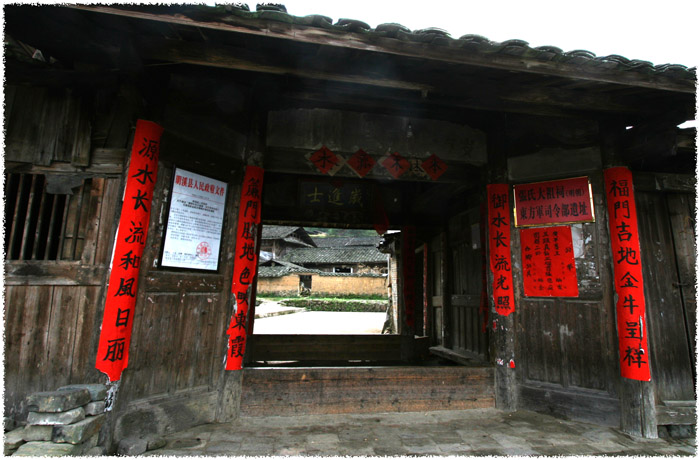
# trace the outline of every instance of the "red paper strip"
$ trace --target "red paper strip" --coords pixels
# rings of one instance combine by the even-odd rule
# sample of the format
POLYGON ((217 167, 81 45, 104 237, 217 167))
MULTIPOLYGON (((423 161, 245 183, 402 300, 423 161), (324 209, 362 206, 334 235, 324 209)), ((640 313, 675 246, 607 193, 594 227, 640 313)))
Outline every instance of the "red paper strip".
POLYGON ((433 154, 421 164, 422 169, 429 175, 432 180, 437 180, 447 169, 447 164, 434 154, 433 154))
POLYGON ((363 150, 359 149, 355 154, 353 154, 347 162, 347 164, 359 177, 364 178, 372 169, 376 163, 376 160, 373 158, 363 150))
POLYGON ((487 188, 488 210, 488 224, 490 267, 493 274, 493 294, 496 312, 501 315, 507 316, 515 310, 511 265, 511 237, 509 195, 509 184, 488 184, 487 188))
POLYGON ((626 378, 643 381, 650 381, 649 356, 646 327, 645 310, 645 303, 636 206, 634 195, 632 173, 622 166, 605 170, 604 175, 607 200, 613 259, 615 287, 618 299, 616 307, 619 344, 621 375, 626 378))
POLYGON ((544 296, 555 297, 578 297, 579 293, 573 249, 571 228, 567 226, 526 229, 520 229, 520 235, 523 270, 524 296, 540 297, 544 296))
POLYGON ((402 156, 396 152, 385 157, 381 162, 382 166, 384 166, 387 170, 391 176, 397 179, 407 172, 410 168, 410 163, 402 156))
POLYGON ((514 185, 515 213, 515 227, 535 225, 557 224, 579 222, 591 222, 595 221, 589 182, 587 177, 580 177, 576 178, 527 184, 514 185))
POLYGON ((160 140, 163 131, 162 127, 150 121, 138 120, 134 137, 122 207, 112 260, 106 300, 96 359, 96 368, 106 374, 111 382, 119 380, 123 371, 128 365, 129 349, 132 330, 140 264, 148 232, 153 192, 157 175, 160 140))
POLYGON ((258 254, 256 250, 258 234, 258 229, 261 219, 261 197, 264 169, 254 166, 247 166, 242 188, 238 217, 232 286, 232 296, 235 305, 234 312, 226 332, 229 337, 225 370, 241 370, 245 350, 246 338, 247 315, 252 293, 253 280, 257 273, 258 254))
POLYGON ((325 145, 311 155, 310 159, 312 162, 321 173, 326 174, 340 164, 340 161, 337 155, 335 154, 329 149, 325 145))
POLYGON ((415 250, 416 238, 414 226, 404 226, 401 231, 402 235, 402 263, 403 267, 402 271, 405 320, 407 326, 412 329, 415 323, 415 306, 416 302, 415 295, 415 250))

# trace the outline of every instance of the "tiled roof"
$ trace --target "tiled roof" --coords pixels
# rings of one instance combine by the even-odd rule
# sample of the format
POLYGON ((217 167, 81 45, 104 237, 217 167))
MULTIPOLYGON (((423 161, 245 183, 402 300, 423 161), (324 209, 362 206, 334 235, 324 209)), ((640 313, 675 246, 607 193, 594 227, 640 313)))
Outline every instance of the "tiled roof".
POLYGON ((262 239, 281 239, 286 237, 291 234, 295 231, 301 227, 295 226, 282 226, 268 225, 264 225, 262 231, 262 239))
POLYGON ((300 248, 292 250, 286 253, 282 259, 297 264, 305 264, 312 263, 319 264, 340 264, 344 263, 348 264, 361 263, 383 263, 387 262, 387 255, 380 253, 376 248, 361 247, 357 248, 300 248))
POLYGON ((647 61, 636 59, 629 59, 619 55, 597 56, 588 50, 576 50, 566 51, 554 46, 546 46, 530 47, 528 42, 516 39, 496 42, 479 35, 469 34, 454 38, 445 30, 433 27, 412 31, 401 24, 391 23, 382 24, 373 29, 363 21, 342 18, 333 23, 331 18, 321 15, 295 16, 287 13, 283 4, 258 4, 256 12, 250 12, 247 4, 234 4, 225 6, 184 9, 180 13, 201 21, 213 20, 220 21, 227 14, 240 18, 265 20, 297 25, 315 27, 332 31, 365 34, 379 38, 390 38, 413 43, 462 48, 466 51, 486 55, 508 55, 545 61, 576 64, 585 67, 612 70, 622 70, 647 74, 653 73, 674 79, 695 79, 695 69, 679 64, 665 64, 655 65, 647 61))
POLYGON ((322 248, 360 247, 376 247, 382 238, 378 236, 376 237, 334 237, 312 238, 317 247, 322 248))
POLYGON ((319 270, 309 268, 305 268, 300 266, 283 260, 276 259, 269 262, 273 264, 270 266, 258 266, 258 276, 262 278, 281 277, 293 273, 320 273, 319 270))

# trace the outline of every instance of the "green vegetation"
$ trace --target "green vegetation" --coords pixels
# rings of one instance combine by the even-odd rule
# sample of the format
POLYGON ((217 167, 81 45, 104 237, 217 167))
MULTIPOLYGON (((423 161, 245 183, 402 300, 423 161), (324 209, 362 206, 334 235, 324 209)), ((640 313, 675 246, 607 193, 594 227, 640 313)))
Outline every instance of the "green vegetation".
POLYGON ((345 299, 335 298, 289 298, 281 301, 281 305, 303 308, 310 311, 354 312, 382 312, 386 311, 388 304, 388 300, 345 299))

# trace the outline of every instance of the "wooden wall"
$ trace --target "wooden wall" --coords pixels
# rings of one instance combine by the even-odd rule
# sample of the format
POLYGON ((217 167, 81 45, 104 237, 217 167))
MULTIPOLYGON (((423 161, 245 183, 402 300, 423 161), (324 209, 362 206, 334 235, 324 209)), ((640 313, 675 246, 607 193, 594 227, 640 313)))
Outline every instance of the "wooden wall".
MULTIPOLYGON (((169 395, 190 390, 215 391, 222 375, 227 342, 226 330, 232 311, 228 303, 233 261, 233 251, 240 179, 240 169, 233 175, 228 177, 229 185, 221 245, 218 273, 195 270, 175 270, 158 266, 165 230, 174 165, 168 152, 162 152, 155 189, 148 240, 143 256, 131 344, 129 365, 123 376, 118 410, 125 408, 125 404, 141 399, 162 395, 169 395)), ((211 172, 179 161, 177 165, 205 176, 211 172)), ((227 179, 213 175, 218 179, 227 179)))
POLYGON ((105 271, 109 263, 114 227, 114 210, 120 196, 122 181, 118 178, 91 178, 87 211, 80 254, 78 260, 38 260, 6 261, 5 298, 5 414, 22 414, 24 397, 31 392, 52 390, 70 383, 101 382, 106 379, 94 368, 99 327, 102 310, 101 302, 105 271))
MULTIPOLYGON (((517 269, 513 270, 516 289, 515 333, 516 351, 515 365, 518 384, 519 406, 528 409, 547 410, 559 415, 615 426, 619 425, 620 404, 618 395, 619 367, 617 360, 617 343, 614 306, 612 302, 612 285, 608 229, 601 169, 580 172, 576 174, 549 171, 537 154, 511 162, 511 177, 522 183, 586 175, 591 179, 596 222, 572 225, 582 233, 578 245, 580 252, 575 260, 580 295, 575 298, 524 297, 522 273, 517 269)), ((512 263, 514 267, 522 267, 519 229, 512 228, 512 263)), ((588 149, 573 152, 568 155, 583 160, 592 156, 589 168, 601 163, 598 154, 588 149)))

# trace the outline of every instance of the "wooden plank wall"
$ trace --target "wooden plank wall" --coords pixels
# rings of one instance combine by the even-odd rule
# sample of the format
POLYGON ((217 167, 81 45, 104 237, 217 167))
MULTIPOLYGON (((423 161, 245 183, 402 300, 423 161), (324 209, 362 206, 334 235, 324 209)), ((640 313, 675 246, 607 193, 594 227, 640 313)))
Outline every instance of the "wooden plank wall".
POLYGON ((215 389, 221 377, 227 342, 226 330, 231 313, 227 300, 233 261, 233 247, 237 207, 239 190, 231 184, 240 183, 240 177, 234 177, 229 185, 220 260, 218 274, 194 270, 176 270, 158 267, 166 223, 174 165, 168 161, 161 161, 154 194, 148 240, 143 256, 130 353, 129 367, 124 373, 118 404, 155 396, 166 395, 193 389, 208 391, 215 389))
POLYGON ((481 329, 484 319, 483 314, 479 311, 482 287, 482 250, 479 231, 480 221, 479 208, 453 216, 449 223, 449 233, 450 255, 452 259, 451 317, 452 343, 452 350, 464 356, 486 360, 488 352, 488 340, 487 333, 481 329), (473 234, 473 224, 477 226, 473 234))
MULTIPOLYGON (((521 406, 525 408, 546 408, 565 416, 585 419, 611 425, 619 424, 619 406, 616 383, 619 379, 614 309, 612 305, 611 282, 608 266, 609 242, 601 175, 597 173, 590 176, 593 188, 596 223, 577 224, 582 230, 583 254, 575 260, 579 287, 579 298, 524 297, 522 289, 523 281, 521 272, 514 270, 514 283, 517 287, 516 334, 516 362, 521 406)), ((521 264, 521 250, 519 229, 513 229, 513 265, 521 264)))
POLYGON ((65 384, 104 381, 103 377, 94 368, 100 319, 102 311, 98 301, 102 296, 104 271, 109 262, 114 228, 115 205, 120 198, 121 182, 120 178, 93 178, 88 201, 83 207, 86 213, 83 241, 79 261, 6 261, 5 289, 5 414, 23 414, 23 398, 31 392, 52 390, 65 384))

